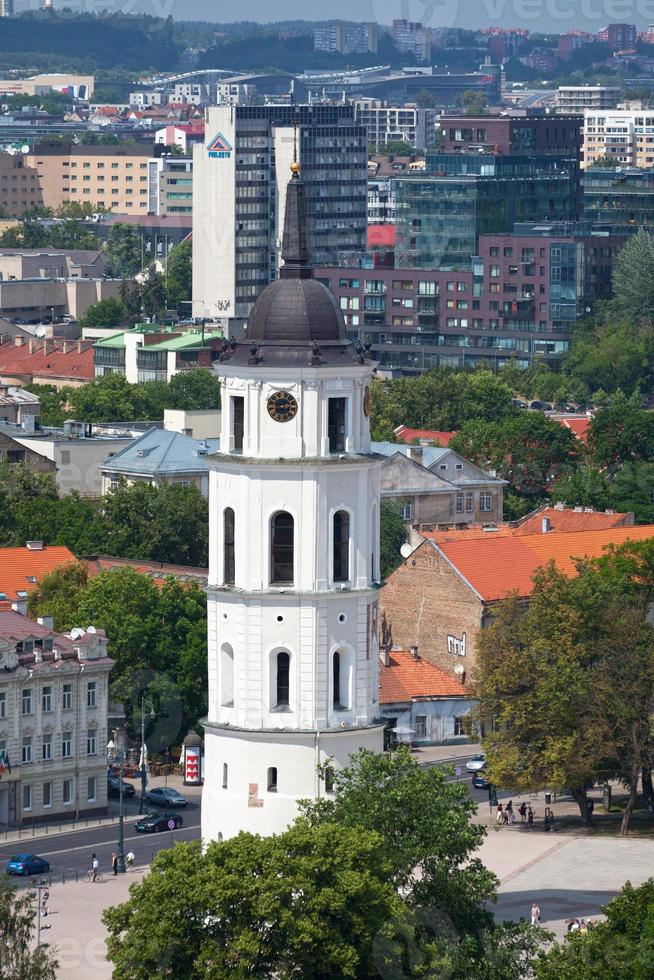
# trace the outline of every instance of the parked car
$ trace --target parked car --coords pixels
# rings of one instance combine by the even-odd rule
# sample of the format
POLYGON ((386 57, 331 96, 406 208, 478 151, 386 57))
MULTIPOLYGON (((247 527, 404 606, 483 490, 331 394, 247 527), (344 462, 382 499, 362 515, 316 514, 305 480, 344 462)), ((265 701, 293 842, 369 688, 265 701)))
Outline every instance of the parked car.
POLYGON ((170 787, 158 787, 147 791, 146 796, 149 801, 158 805, 170 807, 185 807, 187 804, 187 799, 176 790, 170 787))
POLYGON ((140 818, 135 824, 135 830, 140 833, 147 833, 162 832, 171 829, 168 825, 170 821, 173 821, 176 829, 183 826, 183 818, 180 814, 162 813, 149 813, 140 818))
POLYGON ((471 773, 478 772, 484 768, 486 763, 486 757, 485 753, 480 753, 473 756, 466 764, 466 770, 471 773))
POLYGON ((552 411, 553 406, 549 403, 544 401, 538 400, 533 400, 530 405, 531 410, 552 411))
POLYGON ((491 784, 489 779, 484 776, 480 773, 474 773, 472 779, 472 783, 473 787, 480 789, 487 789, 491 784))
POLYGON ((6 869, 7 875, 37 875, 50 871, 50 865, 48 861, 36 855, 30 854, 20 854, 12 857, 7 863, 6 869))
MULTIPOLYGON (((110 774, 107 778, 107 782, 108 796, 113 797, 119 797, 120 795, 121 781, 119 777, 110 774)), ((122 792, 124 798, 135 796, 135 789, 133 785, 123 780, 122 783, 122 792)))

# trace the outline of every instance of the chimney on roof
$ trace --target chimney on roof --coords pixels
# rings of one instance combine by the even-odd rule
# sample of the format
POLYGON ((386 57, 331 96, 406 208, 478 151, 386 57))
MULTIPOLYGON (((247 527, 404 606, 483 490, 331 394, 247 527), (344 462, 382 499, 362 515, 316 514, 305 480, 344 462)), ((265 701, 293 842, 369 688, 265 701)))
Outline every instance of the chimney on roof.
POLYGON ((417 645, 412 645, 410 648, 410 652, 413 659, 417 661, 421 659, 420 658, 417 645))
POLYGON ((28 349, 30 354, 33 354, 36 348, 36 346, 38 342, 33 338, 31 338, 28 343, 28 349))
POLYGON ((380 649, 380 661, 384 667, 390 667, 390 646, 382 646, 380 649))
POLYGON ((43 616, 37 618, 37 623, 47 630, 54 630, 54 621, 52 616, 43 616))
POLYGON ((422 465, 423 461, 423 447, 420 445, 409 445, 409 458, 418 463, 422 465))
POLYGON ((41 663, 43 659, 42 648, 37 645, 34 650, 34 659, 35 663, 41 663))
POLYGON ((11 605, 12 610, 22 616, 26 616, 27 612, 27 600, 24 598, 20 598, 13 601, 11 605))
POLYGON ((40 551, 44 550, 43 540, 28 540, 26 543, 27 550, 32 551, 40 551))
POLYGON ((23 346, 25 342, 25 338, 21 336, 16 336, 14 339, 14 345, 17 347, 21 347, 23 346))
POLYGON ((551 531, 551 522, 549 517, 543 515, 541 523, 541 528, 543 535, 551 531))
POLYGON ((70 345, 67 341, 63 341, 62 348, 62 353, 66 355, 73 346, 74 348, 74 344, 70 345))
POLYGON ((77 347, 77 353, 80 354, 83 352, 82 342, 81 338, 78 342, 77 347))

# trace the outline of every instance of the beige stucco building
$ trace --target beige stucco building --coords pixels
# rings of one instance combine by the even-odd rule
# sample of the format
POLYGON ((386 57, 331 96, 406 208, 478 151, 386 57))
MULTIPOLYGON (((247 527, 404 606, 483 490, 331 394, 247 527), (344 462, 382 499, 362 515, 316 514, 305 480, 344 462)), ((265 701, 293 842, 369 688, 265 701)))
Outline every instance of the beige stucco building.
POLYGON ((107 806, 106 753, 109 673, 114 662, 107 656, 107 639, 103 631, 89 626, 64 634, 54 633, 51 620, 45 618, 35 623, 14 610, 0 611, 0 661, 4 667, 0 677, 0 827, 20 826, 27 823, 103 812, 107 806))

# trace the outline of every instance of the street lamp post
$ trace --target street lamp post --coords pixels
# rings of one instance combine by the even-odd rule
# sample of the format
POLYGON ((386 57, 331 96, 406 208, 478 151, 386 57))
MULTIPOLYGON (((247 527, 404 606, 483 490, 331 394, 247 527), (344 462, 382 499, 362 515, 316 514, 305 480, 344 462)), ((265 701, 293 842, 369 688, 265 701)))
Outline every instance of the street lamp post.
MULTIPOLYGON (((139 808, 139 814, 143 814, 145 811, 146 775, 145 754, 145 701, 143 695, 141 701, 141 767, 141 792, 139 808)), ((150 719, 154 719, 155 715, 154 710, 151 710, 149 714, 150 719)))
POLYGON ((125 770, 125 741, 123 737, 121 741, 119 749, 119 813, 116 869, 118 873, 125 873, 126 869, 125 863, 124 844, 124 796, 123 789, 125 770))

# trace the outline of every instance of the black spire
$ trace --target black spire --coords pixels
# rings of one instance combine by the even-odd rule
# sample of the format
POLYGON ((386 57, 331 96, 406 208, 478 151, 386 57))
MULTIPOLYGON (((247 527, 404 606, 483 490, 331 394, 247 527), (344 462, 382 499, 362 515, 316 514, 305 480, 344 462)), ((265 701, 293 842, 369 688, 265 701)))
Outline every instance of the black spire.
POLYGON ((284 226, 281 252, 283 263, 280 269, 280 279, 309 279, 313 277, 309 244, 306 204, 304 186, 300 176, 300 166, 295 160, 291 166, 292 176, 287 187, 285 207, 284 226))

